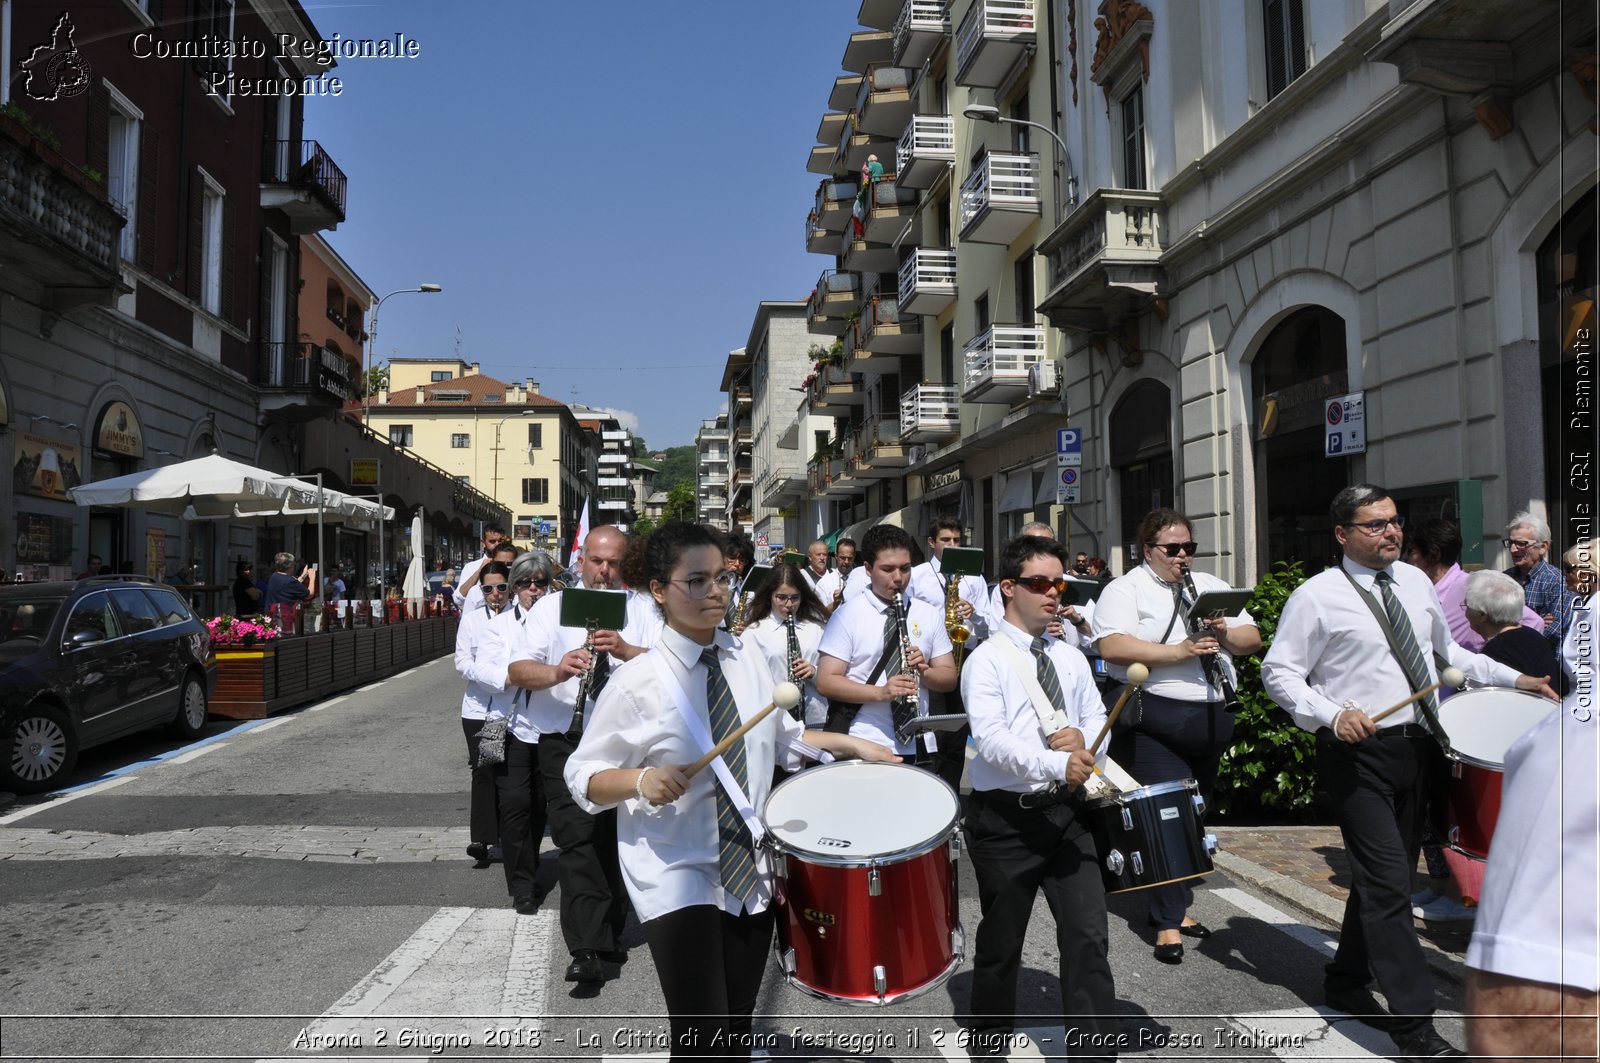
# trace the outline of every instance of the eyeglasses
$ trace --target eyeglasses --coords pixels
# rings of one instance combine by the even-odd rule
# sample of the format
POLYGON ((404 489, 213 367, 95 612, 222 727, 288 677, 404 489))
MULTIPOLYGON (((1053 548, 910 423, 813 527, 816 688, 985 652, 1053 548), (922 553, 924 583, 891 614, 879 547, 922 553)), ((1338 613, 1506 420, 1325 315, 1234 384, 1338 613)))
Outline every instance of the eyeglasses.
POLYGON ((739 576, 732 572, 723 572, 713 577, 702 575, 694 576, 687 579, 672 579, 667 582, 682 585, 686 594, 693 599, 702 599, 708 597, 713 585, 725 592, 730 591, 739 581, 739 576))
POLYGON ((1197 554, 1200 545, 1192 541, 1180 543, 1168 543, 1164 544, 1154 543, 1149 544, 1152 548, 1163 551, 1168 558, 1175 558, 1181 553, 1193 556, 1197 554))
POLYGON ((773 600, 780 603, 789 604, 799 603, 803 597, 799 594, 788 595, 778 594, 773 594, 773 600))
POLYGON ((1540 540, 1510 538, 1506 537, 1501 540, 1503 545, 1509 548, 1520 549, 1526 549, 1530 547, 1539 545, 1540 540))
POLYGON ((529 578, 517 581, 516 586, 519 589, 528 589, 532 587, 548 588, 550 584, 549 578, 539 579, 529 578))
POLYGON ((1387 527, 1392 526, 1397 530, 1402 530, 1405 522, 1403 517, 1398 516, 1385 520, 1375 520, 1363 522, 1351 522, 1344 525, 1349 528, 1357 528, 1372 536, 1377 536, 1383 534, 1387 527))
POLYGON ((1033 593, 1043 595, 1053 588, 1059 594, 1065 592, 1069 586, 1069 581, 1064 578, 1054 578, 1039 576, 1017 578, 1013 581, 1016 585, 1024 587, 1033 593))
POLYGON ((506 593, 508 589, 507 584, 503 583, 489 584, 481 584, 483 594, 501 594, 506 593))

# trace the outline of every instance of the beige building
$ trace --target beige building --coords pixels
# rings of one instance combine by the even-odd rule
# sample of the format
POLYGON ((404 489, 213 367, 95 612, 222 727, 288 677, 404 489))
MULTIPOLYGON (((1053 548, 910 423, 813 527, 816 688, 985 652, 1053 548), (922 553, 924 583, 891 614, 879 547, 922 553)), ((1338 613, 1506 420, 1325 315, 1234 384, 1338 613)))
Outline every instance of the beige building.
POLYGON ((499 502, 512 514, 511 538, 543 548, 565 548, 575 533, 584 501, 593 491, 588 450, 593 447, 567 405, 542 394, 532 378, 509 383, 481 374, 478 364, 452 359, 393 359, 389 364, 389 389, 377 393, 368 410, 369 424, 376 432, 499 502))

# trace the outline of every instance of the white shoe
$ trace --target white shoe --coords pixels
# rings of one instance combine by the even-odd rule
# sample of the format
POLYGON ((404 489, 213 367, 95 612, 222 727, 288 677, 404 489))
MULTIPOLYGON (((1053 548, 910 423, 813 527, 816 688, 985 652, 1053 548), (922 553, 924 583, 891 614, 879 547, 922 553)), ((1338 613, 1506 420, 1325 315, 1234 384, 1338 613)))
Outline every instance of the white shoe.
POLYGON ((1414 916, 1428 922, 1469 922, 1475 920, 1476 908, 1468 907, 1450 897, 1440 897, 1427 905, 1413 909, 1414 916))

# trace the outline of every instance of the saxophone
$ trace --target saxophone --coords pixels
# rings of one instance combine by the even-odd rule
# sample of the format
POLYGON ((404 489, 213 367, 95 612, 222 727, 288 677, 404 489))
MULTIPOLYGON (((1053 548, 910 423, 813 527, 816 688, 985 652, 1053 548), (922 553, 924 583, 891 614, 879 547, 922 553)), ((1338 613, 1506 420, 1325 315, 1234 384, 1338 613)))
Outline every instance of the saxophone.
MULTIPOLYGON (((783 620, 787 631, 788 660, 791 680, 797 667, 804 660, 798 640, 795 616, 791 613, 783 620)), ((804 698, 789 710, 794 719, 804 719, 804 698)))
POLYGON ((910 710, 914 716, 919 708, 920 696, 920 675, 908 664, 912 646, 909 638, 907 619, 907 607, 903 594, 896 592, 893 601, 902 661, 902 674, 910 677, 918 687, 913 693, 894 699, 890 706, 910 710))
POLYGON ((735 631, 743 626, 748 609, 754 597, 754 592, 746 592, 738 595, 730 618, 727 625, 729 631, 735 631))
POLYGON ((954 660, 959 671, 961 665, 965 644, 971 638, 973 631, 970 625, 959 616, 958 609, 960 601, 960 577, 952 575, 946 581, 945 620, 948 636, 952 644, 954 660))

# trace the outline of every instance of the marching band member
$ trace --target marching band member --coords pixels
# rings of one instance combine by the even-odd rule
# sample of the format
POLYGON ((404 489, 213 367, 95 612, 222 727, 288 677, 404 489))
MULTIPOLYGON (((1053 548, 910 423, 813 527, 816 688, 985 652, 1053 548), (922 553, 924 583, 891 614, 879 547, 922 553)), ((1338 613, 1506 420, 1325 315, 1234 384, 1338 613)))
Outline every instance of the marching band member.
MULTIPOLYGON (((972 791, 965 822, 978 887, 982 914, 976 937, 970 1013, 976 1043, 972 1054, 1002 1054, 1015 1023, 1018 970, 1037 891, 1043 888, 1055 919, 1062 1012, 1069 1046, 1115 1046, 1117 1026, 1114 984, 1109 962, 1106 904, 1093 837, 1080 815, 1083 784, 1095 769, 1085 736, 1097 734, 1107 716, 1086 660, 1078 650, 1047 632, 1058 608, 1067 553, 1055 539, 1023 535, 1006 544, 1000 563, 1000 587, 1007 605, 988 641, 973 652, 962 669, 962 688, 977 752, 970 765, 972 791), (1036 687, 1051 703, 1035 706, 1029 688, 1036 687)), ((1114 1057, 1115 1050, 1088 1055, 1114 1057)))
MULTIPOLYGON (((626 958, 619 942, 627 908, 616 857, 615 813, 589 814, 573 802, 562 779, 566 763, 588 723, 589 697, 581 707, 576 700, 591 659, 585 629, 560 625, 561 593, 548 595, 533 607, 524 639, 511 651, 507 682, 531 692, 516 702, 507 757, 524 742, 516 734, 537 731, 539 770, 544 782, 550 831, 560 851, 561 924, 564 940, 573 958, 564 975, 568 981, 591 984, 605 981, 601 961, 620 963, 626 958)), ((629 591, 626 626, 620 631, 597 630, 593 635, 594 666, 591 696, 604 689, 612 666, 644 653, 660 632, 660 620, 646 597, 629 591)), ((594 528, 584 541, 580 571, 583 588, 621 590, 621 561, 627 545, 627 536, 612 525, 594 528)), ((537 852, 512 851, 519 839, 504 837, 505 860, 536 869, 537 852)))
POLYGON ((733 575, 724 571, 721 535, 701 525, 673 521, 633 544, 624 563, 626 580, 648 590, 666 621, 652 652, 619 666, 595 707, 592 723, 566 765, 565 785, 584 811, 617 817, 620 858, 626 888, 642 923, 669 1013, 673 1058, 751 1058, 752 1017, 774 933, 771 869, 749 826, 766 799, 775 766, 798 769, 805 743, 846 756, 882 761, 896 760, 886 749, 841 735, 808 730, 782 710, 749 731, 719 759, 732 786, 712 767, 689 780, 683 769, 767 705, 774 685, 762 655, 720 629, 733 575))
POLYGON ((819 583, 833 574, 829 566, 830 552, 826 542, 819 539, 810 544, 807 551, 807 564, 801 571, 804 579, 812 591, 821 597, 821 593, 818 589, 819 583))
POLYGON ((750 621, 741 637, 760 648, 768 661, 774 683, 793 682, 802 689, 803 720, 807 727, 822 728, 826 720, 828 702, 815 689, 819 646, 828 616, 819 599, 805 585, 805 573, 792 563, 776 567, 766 593, 761 594, 751 608, 750 621), (792 659, 787 620, 794 617, 794 631, 799 651, 799 660, 792 659))
POLYGON ((857 547, 855 541, 844 536, 837 541, 834 550, 835 569, 819 580, 816 590, 819 598, 830 615, 843 601, 845 585, 851 572, 855 569, 856 551, 857 547))
MULTIPOLYGON (((930 559, 913 568, 906 595, 931 605, 946 621, 947 636, 949 632, 947 605, 950 579, 956 579, 957 600, 955 610, 957 619, 968 627, 970 635, 963 653, 970 653, 989 632, 991 611, 988 606, 988 586, 981 575, 946 576, 942 566, 944 551, 949 547, 961 547, 965 533, 959 520, 947 517, 935 520, 928 540, 930 559)), ((937 733, 937 770, 942 779, 959 793, 961 777, 965 768, 968 728, 964 726, 956 730, 937 733)), ((961 714, 964 710, 959 686, 935 702, 942 714, 961 714)))
POLYGON ((910 653, 902 654, 901 633, 892 600, 904 591, 910 575, 913 540, 902 528, 886 524, 872 527, 863 538, 860 551, 871 592, 850 599, 830 617, 820 645, 817 688, 831 703, 827 727, 889 747, 931 769, 934 746, 930 735, 918 742, 909 734, 912 719, 927 715, 929 691, 948 692, 959 681, 941 612, 920 601, 905 599, 905 637, 910 653))
POLYGON ((487 772, 478 772, 479 735, 497 698, 504 699, 503 684, 485 682, 474 670, 481 658, 486 664, 493 656, 493 641, 489 630, 505 606, 509 569, 497 562, 488 562, 476 575, 481 592, 479 605, 463 614, 458 627, 454 658, 456 672, 468 681, 461 705, 461 722, 467 745, 468 765, 471 775, 468 855, 474 859, 476 870, 489 867, 489 847, 499 842, 500 836, 494 777, 487 772))

